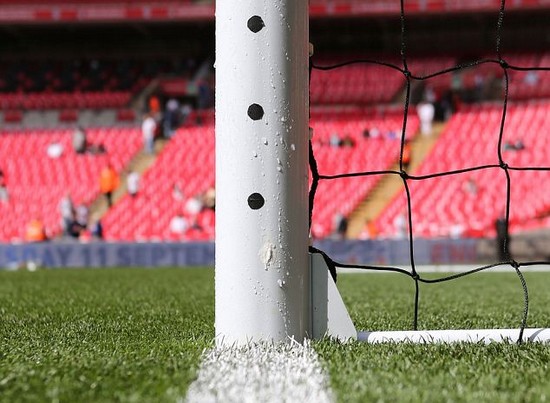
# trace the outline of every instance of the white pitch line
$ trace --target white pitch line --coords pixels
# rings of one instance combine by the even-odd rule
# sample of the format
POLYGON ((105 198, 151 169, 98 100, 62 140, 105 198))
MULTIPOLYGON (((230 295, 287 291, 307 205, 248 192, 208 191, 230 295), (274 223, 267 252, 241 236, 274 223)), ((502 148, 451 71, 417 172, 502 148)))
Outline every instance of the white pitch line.
POLYGON ((335 400, 329 385, 329 380, 320 363, 316 353, 307 341, 303 345, 298 343, 284 344, 256 344, 244 347, 216 348, 206 351, 198 373, 198 378, 190 385, 185 403, 236 402, 250 403, 267 402, 329 403, 335 400))
MULTIPOLYGON (((460 273, 475 269, 487 265, 485 264, 480 264, 478 265, 417 265, 416 268, 417 272, 422 273, 460 273)), ((338 268, 337 273, 352 273, 356 274, 360 273, 365 274, 390 273, 389 272, 380 270, 366 270, 347 268, 338 268)), ((515 269, 509 264, 503 264, 481 271, 484 273, 497 273, 506 272, 515 273, 515 269)), ((546 272, 550 271, 550 265, 535 265, 533 266, 523 266, 519 269, 523 272, 546 272)), ((396 265, 392 267, 402 268, 410 272, 412 267, 409 265, 396 265)))

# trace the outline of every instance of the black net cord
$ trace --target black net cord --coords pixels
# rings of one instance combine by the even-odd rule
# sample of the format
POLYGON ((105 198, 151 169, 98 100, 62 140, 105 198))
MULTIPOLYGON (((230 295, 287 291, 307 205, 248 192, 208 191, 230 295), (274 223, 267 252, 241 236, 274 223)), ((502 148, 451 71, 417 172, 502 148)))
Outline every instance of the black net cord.
MULTIPOLYGON (((309 194, 309 227, 311 231, 313 211, 319 180, 336 180, 341 178, 391 174, 401 176, 406 193, 408 222, 409 250, 411 269, 410 271, 397 267, 381 267, 373 265, 353 265, 335 261, 322 251, 310 246, 310 253, 321 253, 333 277, 336 281, 336 267, 400 273, 409 277, 415 282, 413 329, 417 331, 420 294, 419 283, 434 284, 450 281, 494 268, 503 265, 511 265, 521 282, 524 298, 524 307, 521 319, 518 343, 522 342, 524 330, 527 324, 529 301, 527 284, 520 268, 541 264, 550 264, 550 261, 533 261, 517 262, 510 257, 504 261, 482 266, 463 272, 432 279, 424 278, 417 273, 414 257, 414 235, 409 181, 420 181, 432 178, 490 169, 501 169, 506 177, 506 203, 504 209, 505 230, 508 234, 510 219, 510 206, 512 183, 509 171, 550 171, 550 166, 513 167, 507 164, 502 154, 509 93, 509 70, 524 71, 550 71, 550 66, 513 66, 502 58, 502 36, 505 13, 505 0, 501 0, 496 27, 496 59, 481 59, 459 64, 439 71, 421 76, 415 75, 408 68, 406 49, 406 18, 404 6, 404 0, 400 0, 401 47, 400 52, 402 67, 383 61, 371 59, 355 59, 326 66, 316 65, 310 56, 309 73, 310 82, 313 70, 328 71, 354 64, 370 64, 382 66, 399 71, 403 74, 405 82, 405 97, 399 159, 399 171, 383 170, 379 171, 349 172, 331 175, 323 175, 320 171, 315 156, 311 138, 309 142, 309 163, 312 176, 312 182, 309 194), (403 160, 409 111, 411 80, 421 81, 488 63, 497 64, 502 68, 504 77, 504 90, 502 106, 502 113, 499 130, 497 152, 499 164, 481 165, 450 171, 433 173, 426 175, 411 175, 405 171, 403 160)), ((509 244, 505 241, 503 245, 504 256, 509 256, 509 244)))

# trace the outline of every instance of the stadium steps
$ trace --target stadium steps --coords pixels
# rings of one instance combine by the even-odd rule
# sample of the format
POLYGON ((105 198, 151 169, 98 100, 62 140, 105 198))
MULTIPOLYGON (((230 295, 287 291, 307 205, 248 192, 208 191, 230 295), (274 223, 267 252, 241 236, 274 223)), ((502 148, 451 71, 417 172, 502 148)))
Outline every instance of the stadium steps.
MULTIPOLYGON (((375 187, 350 215, 346 237, 351 239, 355 239, 359 237, 368 222, 374 222, 377 218, 403 187, 402 180, 398 175, 385 175, 375 187)), ((445 126, 445 123, 435 123, 433 127, 433 134, 430 136, 417 135, 411 143, 412 151, 412 155, 409 173, 413 174, 436 143, 445 126)), ((399 171, 399 164, 396 163, 388 169, 395 171, 399 171)))
MULTIPOLYGON (((127 193, 127 185, 126 181, 130 168, 141 176, 148 169, 153 165, 157 157, 164 148, 168 141, 164 139, 155 140, 155 154, 151 155, 141 151, 134 156, 129 162, 122 173, 120 173, 120 184, 113 194, 113 206, 127 193)), ((89 209, 90 215, 99 218, 106 214, 109 209, 106 201, 103 195, 99 195, 91 204, 89 209)))

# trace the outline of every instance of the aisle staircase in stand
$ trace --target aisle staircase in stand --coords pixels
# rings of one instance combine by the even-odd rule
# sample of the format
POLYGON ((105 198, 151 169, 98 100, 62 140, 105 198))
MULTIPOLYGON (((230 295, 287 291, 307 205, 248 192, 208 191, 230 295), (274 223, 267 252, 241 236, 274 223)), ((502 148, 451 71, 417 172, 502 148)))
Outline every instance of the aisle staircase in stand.
MULTIPOLYGON (((348 229, 346 237, 350 239, 355 239, 359 237, 368 222, 374 221, 403 187, 403 182, 400 176, 392 174, 383 177, 369 194, 357 207, 349 216, 349 220, 348 229)), ((432 135, 426 136, 419 134, 411 141, 411 161, 408 173, 413 174, 436 143, 445 126, 445 123, 436 123, 433 127, 432 135)), ((394 171, 399 171, 399 163, 397 162, 388 169, 394 171)))
MULTIPOLYGON (((130 161, 125 168, 123 172, 119 173, 120 181, 119 187, 113 192, 113 206, 127 193, 127 184, 126 182, 127 176, 130 170, 137 172, 141 177, 143 173, 153 165, 157 157, 169 141, 165 139, 158 139, 155 143, 155 154, 148 154, 142 151, 136 154, 130 161)), ((100 194, 90 205, 90 216, 92 217, 101 218, 109 209, 107 202, 104 196, 100 194)))

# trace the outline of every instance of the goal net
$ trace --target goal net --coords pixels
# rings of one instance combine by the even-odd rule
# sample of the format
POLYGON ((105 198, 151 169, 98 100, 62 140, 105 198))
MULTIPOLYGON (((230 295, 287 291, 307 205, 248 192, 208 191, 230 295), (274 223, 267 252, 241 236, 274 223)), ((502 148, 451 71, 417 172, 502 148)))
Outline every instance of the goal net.
MULTIPOLYGON (((380 78, 386 75, 398 79, 387 79, 386 83, 405 83, 399 128, 392 127, 381 130, 381 125, 395 119, 395 112, 374 113, 368 125, 356 116, 366 111, 339 111, 340 118, 358 122, 354 127, 356 134, 340 132, 353 129, 343 124, 326 125, 310 139, 310 168, 312 175, 309 197, 310 232, 314 235, 344 237, 349 231, 347 217, 380 177, 391 178, 401 186, 401 197, 396 197, 356 234, 362 231, 365 237, 384 236, 402 237, 407 250, 408 267, 348 264, 323 253, 324 258, 335 277, 335 268, 353 268, 372 271, 394 272, 407 277, 414 283, 414 305, 411 332, 360 333, 359 338, 369 341, 398 340, 424 341, 433 340, 533 340, 546 333, 541 329, 528 329, 529 295, 523 269, 542 264, 550 264, 547 260, 520 260, 510 254, 510 229, 528 229, 532 219, 546 215, 550 208, 550 199, 541 185, 550 167, 548 161, 546 133, 550 108, 548 101, 510 102, 516 99, 526 99, 549 79, 550 58, 508 54, 503 40, 506 6, 503 0, 495 14, 495 40, 492 55, 474 60, 451 64, 453 60, 447 55, 419 66, 407 51, 408 20, 403 0, 400 4, 400 60, 387 61, 377 58, 361 58, 345 60, 319 60, 316 54, 310 60, 310 77, 311 87, 338 74, 359 77, 353 70, 359 66, 369 66, 369 72, 380 78), (451 331, 417 332, 419 320, 420 285, 447 282, 498 267, 506 267, 516 273, 523 295, 523 314, 517 319, 518 329, 497 329, 482 331, 451 331), (498 240, 497 257, 492 263, 451 275, 427 276, 418 270, 416 248, 419 237, 466 237, 477 233, 494 235, 498 240), (427 134, 433 129, 426 125, 433 117, 433 93, 442 83, 457 91, 465 87, 464 80, 469 80, 471 88, 467 95, 477 98, 487 89, 483 74, 489 73, 501 83, 497 99, 489 103, 465 105, 458 110, 452 95, 446 101, 447 113, 453 113, 445 131, 430 151, 431 156, 413 169, 411 159, 411 143, 415 132, 427 134), (365 141, 380 152, 361 156, 356 143, 365 141), (327 213, 322 207, 330 200, 324 192, 329 188, 338 205, 327 213), (336 163, 325 155, 337 148, 341 162, 336 163), (414 90, 423 87, 425 97, 416 103, 414 90), (394 149, 385 150, 388 142, 377 139, 394 137, 394 149), (390 156, 377 165, 372 162, 382 155, 390 156), (527 197, 530 192, 538 192, 539 197, 527 197), (344 211, 335 216, 334 211, 344 211)), ((320 119, 329 112, 311 109, 311 117, 320 119)), ((322 98, 325 94, 313 94, 311 102, 322 98)), ((311 247, 312 253, 321 253, 319 249, 311 247)), ((375 89, 376 77, 370 86, 375 89)))
POLYGON ((491 56, 462 61, 447 56, 422 64, 408 53, 409 20, 404 1, 400 2, 400 41, 397 61, 369 56, 343 60, 341 56, 319 60, 309 44, 308 5, 306 1, 246 2, 236 8, 231 0, 216 1, 216 335, 218 344, 246 343, 257 340, 302 340, 314 334, 342 335, 369 341, 401 340, 422 341, 538 340, 550 338, 545 329, 528 329, 529 295, 523 271, 527 267, 549 262, 515 258, 510 252, 509 229, 526 224, 528 216, 550 210, 550 197, 539 197, 541 203, 525 206, 523 195, 550 169, 544 151, 536 154, 524 151, 546 148, 539 131, 549 123, 544 120, 550 107, 543 102, 530 108, 510 103, 512 96, 522 98, 515 82, 524 81, 536 90, 548 76, 550 60, 512 57, 504 49, 505 0, 495 11, 495 39, 491 56), (523 293, 524 308, 516 329, 418 332, 420 285, 447 282, 499 266, 505 266, 516 274, 523 293), (357 334, 333 281, 328 279, 327 268, 335 281, 337 267, 389 272, 408 277, 415 286, 412 330, 393 333, 361 332, 357 334), (354 230, 347 219, 382 177, 394 180, 387 186, 402 190, 402 196, 380 204, 371 224, 357 232, 382 238, 391 221, 407 264, 400 266, 350 264, 331 257, 331 253, 309 245, 308 235, 326 237, 336 228, 335 236, 343 237, 354 230), (466 236, 468 230, 500 234, 499 257, 490 264, 439 278, 428 277, 419 271, 418 241, 423 237, 466 236), (499 84, 496 103, 457 108, 452 92, 439 111, 430 108, 430 93, 446 85, 458 90, 468 81, 468 96, 475 98, 496 89, 485 87, 478 71, 488 71, 499 84), (428 116, 452 114, 445 132, 432 145, 424 164, 417 165, 416 132, 431 132, 428 116), (404 90, 401 107, 349 108, 341 104, 387 104, 401 86, 404 90), (533 126, 523 131, 527 145, 508 133, 526 117, 533 126), (318 109, 315 103, 329 100, 339 107, 318 109), (417 104, 418 89, 422 87, 428 102, 417 104), (377 126, 365 127, 363 116, 369 114, 377 126), (325 123, 307 134, 309 121, 325 123), (330 93, 318 85, 324 81, 333 83, 330 93), (462 118, 460 127, 451 130, 456 117, 462 118), (364 74, 356 70, 368 65, 369 71, 364 74), (442 224, 437 217, 450 217, 442 224), (464 228, 460 222, 475 222, 464 228), (329 157, 338 149, 338 158, 329 157), (462 208, 454 208, 458 199, 462 208), (472 162, 471 155, 481 156, 472 162))

